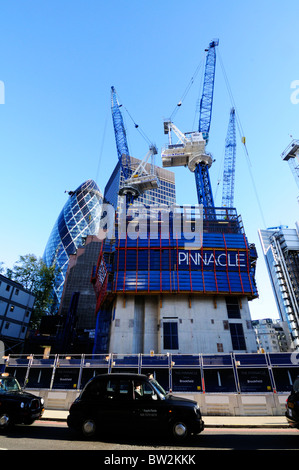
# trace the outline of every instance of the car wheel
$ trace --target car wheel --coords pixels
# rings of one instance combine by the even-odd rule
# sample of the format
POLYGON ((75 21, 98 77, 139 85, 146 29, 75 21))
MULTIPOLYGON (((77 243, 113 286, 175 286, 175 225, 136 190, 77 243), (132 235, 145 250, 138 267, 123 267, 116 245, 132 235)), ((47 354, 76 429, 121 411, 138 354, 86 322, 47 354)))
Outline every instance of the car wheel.
POLYGON ((88 437, 89 438, 94 436, 96 432, 96 424, 94 419, 89 418, 84 420, 81 427, 82 433, 84 437, 88 437))
POLYGON ((4 430, 10 427, 11 423, 11 419, 9 415, 7 413, 3 413, 1 414, 0 415, 0 430, 4 430))
POLYGON ((189 432, 188 426, 185 421, 181 420, 176 420, 178 421, 173 422, 171 428, 172 434, 175 439, 179 440, 183 440, 188 436, 189 432))

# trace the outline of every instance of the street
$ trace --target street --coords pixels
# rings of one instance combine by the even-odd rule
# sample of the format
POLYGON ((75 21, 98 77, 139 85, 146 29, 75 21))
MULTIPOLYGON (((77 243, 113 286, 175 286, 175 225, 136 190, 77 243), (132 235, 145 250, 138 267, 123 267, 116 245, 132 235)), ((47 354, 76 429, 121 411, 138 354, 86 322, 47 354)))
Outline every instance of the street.
POLYGON ((203 433, 196 436, 192 436, 183 444, 178 444, 167 438, 136 435, 116 436, 107 436, 103 439, 86 440, 73 437, 64 421, 46 421, 40 420, 29 426, 17 426, 12 430, 0 433, 0 450, 50 450, 103 451, 103 458, 112 459, 123 452, 127 455, 134 455, 134 451, 144 451, 157 455, 169 455, 173 452, 179 455, 188 455, 191 464, 193 463, 192 456, 198 454, 198 451, 249 450, 263 450, 290 451, 299 449, 299 431, 289 428, 232 428, 224 427, 206 428, 203 433))

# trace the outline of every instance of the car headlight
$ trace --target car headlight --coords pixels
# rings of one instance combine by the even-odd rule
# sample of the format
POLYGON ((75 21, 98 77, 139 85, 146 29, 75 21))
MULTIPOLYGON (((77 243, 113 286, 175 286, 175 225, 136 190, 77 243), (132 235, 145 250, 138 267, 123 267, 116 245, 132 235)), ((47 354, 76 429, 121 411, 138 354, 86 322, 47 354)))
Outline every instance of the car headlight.
POLYGON ((41 405, 44 405, 44 399, 42 397, 40 401, 41 405))
POLYGON ((21 408, 24 408, 25 406, 24 402, 21 402, 20 405, 21 408))

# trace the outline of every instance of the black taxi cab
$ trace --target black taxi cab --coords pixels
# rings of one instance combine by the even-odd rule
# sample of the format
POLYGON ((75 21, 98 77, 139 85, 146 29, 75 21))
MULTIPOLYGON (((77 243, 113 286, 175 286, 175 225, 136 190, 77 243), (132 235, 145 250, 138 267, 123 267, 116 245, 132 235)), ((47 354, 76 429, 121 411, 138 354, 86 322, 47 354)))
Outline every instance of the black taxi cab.
POLYGON ((84 437, 92 437, 98 434, 104 434, 108 431, 127 431, 131 429, 138 432, 146 431, 150 429, 159 432, 163 430, 175 438, 182 440, 190 434, 197 434, 203 431, 204 425, 199 407, 196 401, 168 394, 154 378, 145 375, 124 373, 112 373, 98 375, 91 379, 85 386, 80 395, 73 403, 70 408, 67 420, 68 425, 72 430, 79 431, 84 437))
POLYGON ((286 410, 285 415, 288 423, 290 427, 299 429, 299 375, 294 382, 291 393, 290 394, 287 399, 286 406, 286 410))
POLYGON ((15 377, 13 377, 6 373, 2 373, 0 376, 0 431, 8 428, 15 424, 32 424, 33 422, 41 417, 44 411, 44 403, 43 398, 34 395, 23 390, 15 377))

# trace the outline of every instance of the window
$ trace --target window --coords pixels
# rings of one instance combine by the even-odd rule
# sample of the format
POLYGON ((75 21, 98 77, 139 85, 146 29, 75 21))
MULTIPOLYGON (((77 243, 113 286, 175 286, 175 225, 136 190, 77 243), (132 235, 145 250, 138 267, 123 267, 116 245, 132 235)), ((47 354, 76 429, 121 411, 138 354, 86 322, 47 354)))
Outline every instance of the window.
POLYGON ((127 380, 121 380, 119 383, 119 398, 122 399, 126 399, 131 398, 131 395, 130 390, 131 392, 130 382, 127 380))
POLYGON ((111 379, 107 381, 106 391, 105 389, 104 394, 104 398, 111 400, 121 400, 130 399, 132 398, 131 383, 129 380, 123 380, 111 379))
POLYGON ((15 307, 12 305, 10 307, 10 312, 13 312, 15 307))
POLYGON ((163 331, 164 349, 170 349, 168 350, 178 349, 178 324, 175 322, 164 322, 163 325, 163 331))
POLYGON ((146 382, 142 382, 134 381, 134 388, 133 386, 134 394, 134 399, 137 400, 152 400, 152 398, 154 394, 154 392, 150 384, 146 382))
POLYGON ((230 330, 233 349, 234 350, 246 350, 246 345, 243 328, 242 324, 238 323, 230 323, 230 330))
POLYGON ((8 285, 6 285, 6 291, 9 291, 10 290, 10 286, 8 285))
POLYGON ((238 298, 234 297, 226 297, 226 304, 228 316, 228 318, 241 318, 239 303, 238 298))
POLYGON ((84 398, 92 399, 96 399, 102 395, 103 395, 104 391, 104 384, 103 380, 93 380, 85 389, 83 392, 84 398))

